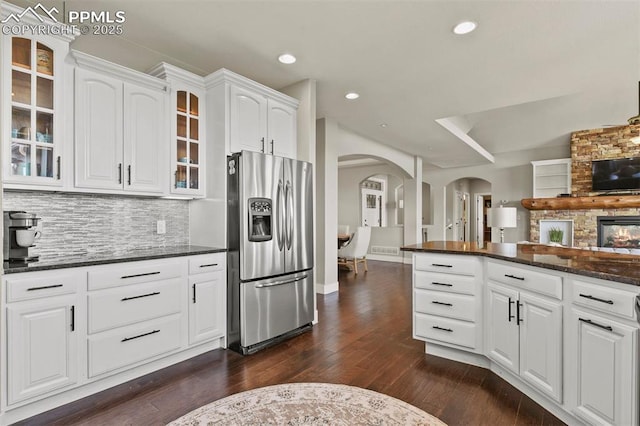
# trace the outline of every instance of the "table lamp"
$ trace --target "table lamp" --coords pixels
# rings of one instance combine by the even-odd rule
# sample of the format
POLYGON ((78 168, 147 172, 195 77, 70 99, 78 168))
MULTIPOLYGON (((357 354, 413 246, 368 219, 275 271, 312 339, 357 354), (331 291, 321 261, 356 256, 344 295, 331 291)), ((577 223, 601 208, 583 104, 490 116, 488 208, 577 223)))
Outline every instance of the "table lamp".
POLYGON ((514 207, 505 207, 500 204, 500 208, 491 208, 490 221, 490 226, 500 228, 500 242, 503 243, 504 241, 504 228, 513 228, 517 227, 517 209, 514 207))

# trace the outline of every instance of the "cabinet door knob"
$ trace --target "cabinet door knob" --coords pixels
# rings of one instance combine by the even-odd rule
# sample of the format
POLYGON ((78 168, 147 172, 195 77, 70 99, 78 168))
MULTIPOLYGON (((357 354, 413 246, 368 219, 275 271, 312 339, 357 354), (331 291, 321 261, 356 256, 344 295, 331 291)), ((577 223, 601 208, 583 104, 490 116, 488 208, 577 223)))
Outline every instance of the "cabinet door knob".
POLYGON ((274 152, 274 140, 272 139, 270 143, 271 145, 271 153, 273 156, 274 152))
POLYGON ((57 180, 60 180, 61 178, 61 156, 58 156, 57 159, 57 180))
POLYGON ((118 183, 121 184, 122 184, 122 163, 119 163, 118 166, 118 183))
POLYGON ((133 166, 129 165, 128 166, 128 184, 130 187, 131 183, 131 167, 133 166))
POLYGON ((263 136, 261 139, 262 147, 261 152, 264 153, 265 153, 265 139, 263 136))

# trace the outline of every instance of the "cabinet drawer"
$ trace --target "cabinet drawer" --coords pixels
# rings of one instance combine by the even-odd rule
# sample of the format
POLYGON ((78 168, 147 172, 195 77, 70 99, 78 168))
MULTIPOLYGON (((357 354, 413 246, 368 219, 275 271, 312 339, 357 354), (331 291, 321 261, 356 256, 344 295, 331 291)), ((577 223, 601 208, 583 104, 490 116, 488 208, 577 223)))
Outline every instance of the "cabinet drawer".
POLYGON ((436 340, 475 349, 478 346, 477 341, 479 333, 476 329, 476 324, 462 321, 417 313, 414 316, 414 333, 416 337, 421 338, 436 340))
POLYGON ((181 290, 187 284, 185 279, 178 278, 165 281, 133 285, 91 292, 88 296, 88 333, 94 333, 179 312, 183 295, 181 290))
POLYGON ((216 254, 211 254, 195 256, 189 258, 189 275, 219 271, 224 269, 226 265, 226 253, 214 253, 216 254))
POLYGON ((186 274, 186 262, 182 259, 164 259, 158 260, 111 265, 98 267, 88 271, 88 289, 93 290, 162 280, 179 277, 186 274))
POLYGON ((474 256, 437 254, 430 253, 428 254, 416 254, 414 258, 414 267, 416 270, 465 275, 478 275, 481 260, 474 256))
POLYGON ((473 296, 418 289, 414 291, 414 308, 416 312, 447 317, 467 321, 475 321, 476 311, 476 304, 473 296))
POLYGON ((414 284, 416 288, 440 291, 465 294, 471 295, 475 295, 478 285, 475 277, 449 274, 434 273, 430 272, 416 271, 414 273, 414 284))
POLYGON ((7 292, 7 302, 13 302, 54 296, 59 295, 76 293, 86 279, 82 272, 68 270, 64 272, 58 271, 52 271, 34 272, 30 273, 5 275, 4 280, 7 292))
POLYGON ((89 364, 88 368, 89 378, 108 372, 172 351, 180 347, 180 333, 181 319, 180 315, 173 315, 148 322, 101 333, 88 337, 88 358, 89 364))
POLYGON ((572 299, 574 304, 580 305, 604 312, 629 318, 634 318, 636 295, 638 293, 629 292, 579 280, 571 280, 572 287, 572 299))
POLYGON ((526 268, 488 261, 487 266, 487 274, 489 279, 498 282, 500 282, 549 296, 562 300, 562 278, 546 273, 526 268))

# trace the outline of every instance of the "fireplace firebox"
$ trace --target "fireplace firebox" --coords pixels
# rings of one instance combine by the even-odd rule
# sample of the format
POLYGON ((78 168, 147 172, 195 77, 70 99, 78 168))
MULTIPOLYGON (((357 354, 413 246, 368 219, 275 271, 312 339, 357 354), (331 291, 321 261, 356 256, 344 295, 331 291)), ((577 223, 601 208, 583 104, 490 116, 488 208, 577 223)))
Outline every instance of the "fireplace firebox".
POLYGON ((626 248, 640 248, 640 216, 601 216, 597 218, 597 243, 598 247, 626 248))

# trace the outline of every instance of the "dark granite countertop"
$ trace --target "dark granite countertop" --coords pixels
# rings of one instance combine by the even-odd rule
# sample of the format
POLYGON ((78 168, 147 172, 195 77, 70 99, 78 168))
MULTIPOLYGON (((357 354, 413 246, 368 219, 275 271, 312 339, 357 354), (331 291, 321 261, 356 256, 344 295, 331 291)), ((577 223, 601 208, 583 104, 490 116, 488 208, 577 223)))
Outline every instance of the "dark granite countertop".
POLYGON ((640 286, 640 256, 636 255, 605 252, 599 252, 574 248, 558 247, 536 244, 488 243, 480 248, 476 243, 468 242, 440 241, 432 241, 424 243, 402 247, 402 251, 417 252, 432 252, 475 255, 482 256, 565 272, 640 286))
POLYGON ((190 245, 133 249, 124 251, 84 254, 66 254, 62 253, 58 256, 53 256, 41 257, 38 261, 29 263, 15 263, 3 262, 4 274, 38 271, 89 266, 124 262, 128 262, 204 254, 226 252, 226 248, 220 248, 190 245))

